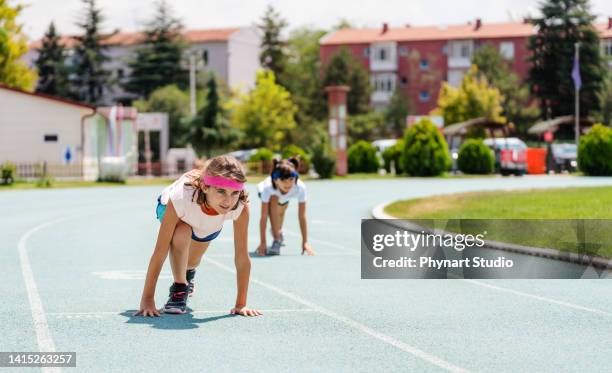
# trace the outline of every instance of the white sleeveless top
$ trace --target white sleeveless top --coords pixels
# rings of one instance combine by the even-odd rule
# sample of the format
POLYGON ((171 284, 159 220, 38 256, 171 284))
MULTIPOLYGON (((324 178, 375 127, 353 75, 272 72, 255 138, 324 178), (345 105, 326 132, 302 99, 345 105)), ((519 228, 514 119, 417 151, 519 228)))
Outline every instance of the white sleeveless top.
POLYGON ((301 203, 306 202, 306 186, 299 178, 297 181, 289 191, 285 194, 281 193, 279 190, 274 188, 272 184, 272 180, 270 176, 269 176, 258 184, 258 190, 259 196, 263 202, 268 203, 272 196, 277 196, 279 199, 279 203, 283 204, 293 198, 295 198, 301 203))
POLYGON ((179 219, 183 221, 191 226, 195 235, 202 240, 213 235, 213 239, 221 230, 225 220, 236 220, 242 212, 244 205, 241 201, 237 208, 225 214, 213 215, 209 215, 203 212, 200 206, 194 199, 194 188, 184 184, 190 180, 187 172, 161 192, 160 201, 163 205, 167 205, 169 200, 171 200, 179 219))

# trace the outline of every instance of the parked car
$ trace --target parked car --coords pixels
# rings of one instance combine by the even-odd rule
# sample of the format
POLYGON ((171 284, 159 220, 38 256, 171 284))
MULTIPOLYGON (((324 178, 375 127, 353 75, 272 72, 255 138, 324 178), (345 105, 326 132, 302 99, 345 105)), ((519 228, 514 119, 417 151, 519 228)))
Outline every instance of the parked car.
POLYGON ((517 138, 490 138, 484 140, 485 145, 489 146, 494 151, 495 157, 495 169, 504 176, 512 174, 519 176, 525 174, 527 169, 527 159, 526 155, 527 151, 527 145, 521 140, 517 138))
POLYGON ((552 163, 553 169, 556 173, 560 173, 565 171, 570 172, 576 171, 577 167, 577 145, 569 143, 563 144, 551 144, 552 158, 552 163))

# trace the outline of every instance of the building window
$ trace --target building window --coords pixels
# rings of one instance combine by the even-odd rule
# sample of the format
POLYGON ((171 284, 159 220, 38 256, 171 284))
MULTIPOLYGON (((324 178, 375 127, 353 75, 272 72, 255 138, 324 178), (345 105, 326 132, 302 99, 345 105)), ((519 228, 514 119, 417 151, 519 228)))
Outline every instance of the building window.
POLYGON ((124 70, 120 68, 116 70, 116 74, 118 79, 123 79, 124 77, 124 70))
POLYGON ((370 49, 371 48, 367 47, 363 49, 363 57, 364 57, 368 58, 370 55, 370 49))
POLYGON ((421 91, 419 94, 419 99, 421 102, 425 102, 429 101, 429 92, 425 91, 421 91))
POLYGON ((379 60, 381 61, 385 61, 387 58, 386 48, 385 50, 384 48, 379 50, 379 60))
POLYGON ((400 80, 402 86, 406 85, 408 82, 407 78, 404 76, 402 76, 400 80))
POLYGON ((512 42, 502 42, 500 45, 500 53, 502 57, 508 60, 514 59, 514 43, 512 42))
POLYGON ((208 55, 208 51, 206 50, 205 49, 202 53, 202 57, 204 65, 207 66, 208 64, 208 60, 209 56, 208 55))
POLYGON ((56 134, 45 134, 44 137, 44 142, 57 142, 58 140, 58 135, 56 134))
POLYGON ((407 56, 408 54, 408 48, 404 46, 400 46, 402 47, 399 47, 399 55, 402 56, 407 56))
POLYGON ((428 70, 429 66, 429 64, 428 60, 424 59, 423 59, 421 60, 420 61, 419 66, 421 70, 428 70))
POLYGON ((612 57, 612 39, 607 39, 609 40, 602 40, 601 45, 602 43, 602 52, 605 57, 612 57))
POLYGON ((470 56, 470 46, 466 44, 463 44, 461 47, 460 52, 460 56, 463 58, 469 58, 470 56))

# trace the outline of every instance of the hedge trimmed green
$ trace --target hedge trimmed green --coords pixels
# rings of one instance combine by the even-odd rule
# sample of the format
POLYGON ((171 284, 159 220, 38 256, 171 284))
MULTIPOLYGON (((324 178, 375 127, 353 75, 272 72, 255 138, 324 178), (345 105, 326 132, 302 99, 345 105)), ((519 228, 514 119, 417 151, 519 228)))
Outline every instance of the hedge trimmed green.
POLYGON ((580 170, 587 175, 596 176, 608 176, 612 175, 612 129, 601 124, 595 124, 587 134, 581 137, 578 149, 578 165, 580 170))
POLYGON ((336 158, 334 154, 329 150, 325 144, 319 144, 313 148, 313 152, 312 163, 316 171, 320 178, 325 179, 332 178, 335 172, 335 168, 336 158))
POLYGON ((256 153, 250 156, 249 161, 249 162, 268 161, 272 160, 274 156, 274 153, 270 150, 266 148, 259 148, 256 153))
POLYGON ((348 173, 355 173, 359 172, 368 173, 374 173, 378 171, 379 165, 379 161, 376 152, 376 148, 371 143, 361 140, 349 147, 347 156, 348 160, 348 173))
POLYGON ((448 170, 451 166, 451 160, 447 144, 439 130, 435 126, 429 119, 424 118, 406 130, 404 138, 404 145, 400 161, 403 171, 412 176, 437 176, 448 170))
POLYGON ((460 171, 466 174, 488 174, 493 172, 495 159, 491 150, 481 139, 469 139, 463 143, 459 150, 457 165, 460 171))
POLYGON ((391 161, 393 161, 396 169, 396 174, 400 174, 404 172, 403 171, 401 160, 400 162, 404 144, 403 138, 402 140, 397 141, 397 143, 390 147, 389 147, 383 151, 382 156, 384 162, 384 166, 387 172, 391 172, 391 161))

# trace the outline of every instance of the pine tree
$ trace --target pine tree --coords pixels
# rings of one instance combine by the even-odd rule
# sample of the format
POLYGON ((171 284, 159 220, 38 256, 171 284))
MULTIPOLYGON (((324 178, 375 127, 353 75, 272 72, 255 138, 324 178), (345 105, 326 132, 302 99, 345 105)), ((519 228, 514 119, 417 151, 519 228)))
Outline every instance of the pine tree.
POLYGON ((385 122, 390 127, 390 131, 393 136, 397 138, 401 138, 405 131, 407 124, 407 117, 410 112, 409 100, 407 96, 402 92, 400 88, 396 88, 395 92, 391 98, 390 102, 384 113, 385 122))
POLYGON ((273 72, 277 83, 286 87, 284 79, 287 60, 285 52, 285 41, 283 41, 281 35, 284 29, 288 24, 272 6, 273 5, 269 5, 258 27, 263 35, 261 45, 260 62, 263 67, 273 72))
POLYGON ((55 24, 51 22, 46 33, 42 41, 42 45, 38 52, 38 57, 35 63, 38 72, 39 78, 36 89, 37 92, 64 97, 70 97, 68 74, 68 70, 65 64, 66 53, 65 49, 59 42, 59 36, 56 32, 55 24))
POLYGON ((590 13, 589 0, 546 0, 541 7, 541 17, 530 20, 538 30, 537 34, 530 38, 528 47, 532 54, 530 58, 531 66, 529 73, 529 81, 532 91, 540 100, 540 105, 544 115, 553 117, 574 114, 574 85, 571 75, 574 57, 574 43, 580 42, 580 72, 582 83, 580 94, 580 116, 586 116, 599 109, 599 101, 597 96, 601 89, 604 70, 600 55, 599 36, 592 23, 596 17, 590 13))
POLYGON ((136 58, 129 63, 131 70, 129 79, 125 86, 126 90, 142 97, 146 97, 157 88, 170 84, 175 84, 181 88, 187 87, 188 74, 181 64, 183 50, 185 49, 181 33, 182 26, 180 20, 172 16, 172 10, 166 1, 162 0, 157 3, 157 12, 154 19, 149 23, 145 35, 144 46, 136 51, 136 58))
POLYGON ((109 81, 109 72, 103 68, 103 64, 110 59, 103 53, 106 49, 101 43, 111 35, 102 36, 100 32, 101 24, 104 18, 101 13, 101 10, 96 7, 96 0, 82 0, 86 7, 84 18, 81 23, 76 24, 85 32, 81 35, 76 37, 78 43, 75 49, 74 60, 74 67, 71 82, 71 89, 74 93, 77 99, 92 104, 100 104, 105 90, 110 90, 109 81))
POLYGON ((359 62, 355 60, 347 48, 343 47, 333 56, 325 68, 323 80, 323 87, 338 85, 348 85, 351 89, 348 94, 348 110, 351 115, 367 113, 370 107, 370 102, 371 86, 369 80, 369 74, 359 62))
POLYGON ((10 6, 6 0, 0 0, 0 83, 8 86, 26 90, 32 90, 36 77, 36 73, 27 66, 20 58, 28 51, 27 38, 22 33, 22 26, 15 21, 23 9, 23 5, 10 6))
POLYGON ((207 84, 206 104, 198 113, 191 123, 191 141, 197 151, 205 153, 207 157, 210 157, 213 151, 224 147, 239 139, 239 131, 231 126, 221 105, 215 77, 212 75, 207 84))

